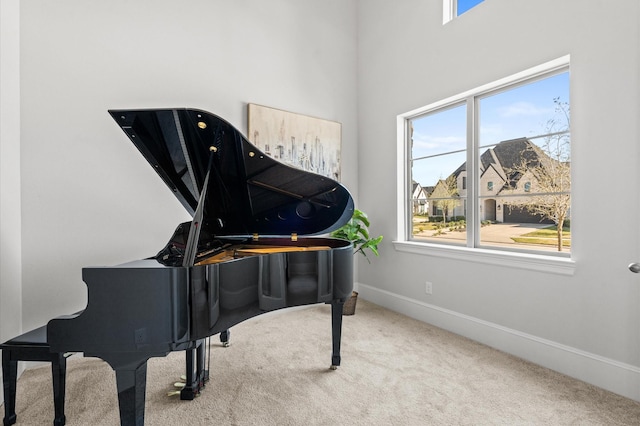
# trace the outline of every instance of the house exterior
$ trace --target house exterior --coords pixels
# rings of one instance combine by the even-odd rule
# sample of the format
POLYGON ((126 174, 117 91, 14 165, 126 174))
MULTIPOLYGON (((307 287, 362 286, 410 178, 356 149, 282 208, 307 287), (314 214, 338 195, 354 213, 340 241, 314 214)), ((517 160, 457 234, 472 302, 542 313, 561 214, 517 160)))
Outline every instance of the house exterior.
MULTIPOLYGON (((500 142, 480 155, 480 166, 479 195, 482 200, 479 213, 481 221, 488 220, 496 222, 515 223, 553 223, 552 221, 531 213, 520 206, 525 199, 539 188, 537 177, 530 170, 522 171, 523 161, 534 167, 550 165, 554 161, 545 154, 527 138, 520 138, 500 142)), ((429 213, 433 216, 441 216, 445 214, 448 219, 458 216, 466 216, 467 180, 466 162, 464 163, 446 179, 439 181, 428 198, 430 207, 429 213)))
POLYGON ((412 215, 424 215, 428 214, 429 208, 428 195, 426 187, 422 187, 418 182, 414 181, 412 183, 412 198, 413 202, 412 209, 412 215))
POLYGON ((446 179, 440 179, 435 186, 429 195, 429 204, 431 207, 430 215, 438 217, 446 217, 448 220, 455 216, 465 216, 466 208, 466 176, 459 169, 446 179))

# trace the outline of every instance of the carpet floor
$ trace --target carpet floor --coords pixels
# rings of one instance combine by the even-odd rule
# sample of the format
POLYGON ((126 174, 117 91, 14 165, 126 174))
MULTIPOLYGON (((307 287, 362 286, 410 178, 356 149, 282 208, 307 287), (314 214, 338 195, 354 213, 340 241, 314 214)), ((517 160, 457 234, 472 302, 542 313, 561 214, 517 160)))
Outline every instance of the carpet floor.
MULTIPOLYGON (((335 372, 329 369, 331 358, 331 332, 330 305, 324 305, 274 312, 251 319, 232 328, 230 348, 221 347, 216 336, 211 341, 211 381, 193 402, 167 396, 184 370, 184 353, 171 353, 167 357, 150 359, 148 366, 145 425, 544 425, 640 425, 640 403, 620 396, 527 362, 470 340, 359 299, 355 316, 344 316, 341 365, 335 372)), ((77 357, 68 361, 66 407, 67 425, 119 425, 115 379, 112 369, 99 359, 77 357)), ((18 425, 51 425, 53 414, 50 368, 44 365, 26 370, 18 382, 17 405, 18 425)))

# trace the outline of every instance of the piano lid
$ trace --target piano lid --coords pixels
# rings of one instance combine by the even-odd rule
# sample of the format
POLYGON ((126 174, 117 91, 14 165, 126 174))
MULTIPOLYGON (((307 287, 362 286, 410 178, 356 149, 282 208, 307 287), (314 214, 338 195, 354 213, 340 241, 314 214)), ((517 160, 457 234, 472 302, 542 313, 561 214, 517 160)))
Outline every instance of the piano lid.
POLYGON ((352 216, 354 205, 353 200, 347 189, 332 179, 283 164, 260 151, 229 123, 216 115, 204 111, 191 109, 147 109, 143 110, 109 110, 111 115, 192 216, 196 210, 209 164, 211 168, 204 206, 203 231, 216 236, 247 235, 290 235, 294 233, 306 235, 327 233, 345 224, 352 216))

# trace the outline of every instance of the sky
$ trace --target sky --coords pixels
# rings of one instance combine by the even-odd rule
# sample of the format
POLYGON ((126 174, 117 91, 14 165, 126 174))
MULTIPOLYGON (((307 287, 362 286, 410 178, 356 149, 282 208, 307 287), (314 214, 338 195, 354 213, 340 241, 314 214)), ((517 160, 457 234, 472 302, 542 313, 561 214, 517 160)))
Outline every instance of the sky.
POLYGON ((485 0, 458 0, 457 5, 457 12, 458 16, 485 0))
MULTIPOLYGON (((569 71, 519 87, 479 99, 479 145, 484 148, 481 153, 491 146, 503 141, 523 137, 534 137, 548 132, 548 119, 557 118, 554 99, 558 98, 563 102, 569 102, 569 71)), ((412 170, 414 180, 424 186, 434 186, 438 180, 447 177, 466 161, 466 107, 464 104, 413 119, 413 141, 412 158, 430 157, 415 161, 412 170), (464 151, 458 153, 443 155, 454 151, 464 151)))

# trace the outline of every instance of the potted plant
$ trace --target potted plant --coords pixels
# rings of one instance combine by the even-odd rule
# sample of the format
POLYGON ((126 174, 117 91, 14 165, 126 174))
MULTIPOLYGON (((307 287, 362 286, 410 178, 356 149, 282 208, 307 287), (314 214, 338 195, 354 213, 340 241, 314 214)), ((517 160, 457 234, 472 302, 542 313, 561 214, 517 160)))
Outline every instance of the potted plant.
MULTIPOLYGON (((344 225, 330 234, 332 237, 344 239, 352 242, 354 249, 354 255, 359 252, 364 256, 369 264, 370 260, 367 256, 367 251, 369 251, 378 257, 378 245, 382 240, 384 236, 379 236, 375 238, 371 238, 369 231, 370 222, 366 214, 362 210, 355 209, 351 219, 344 225)), ((345 304, 343 311, 343 315, 353 315, 355 312, 355 307, 358 293, 353 291, 350 299, 345 304)))

